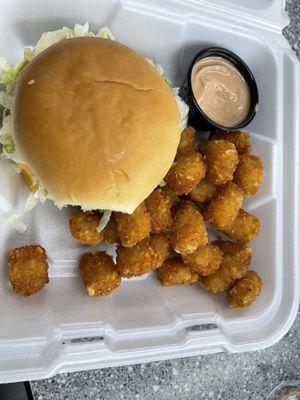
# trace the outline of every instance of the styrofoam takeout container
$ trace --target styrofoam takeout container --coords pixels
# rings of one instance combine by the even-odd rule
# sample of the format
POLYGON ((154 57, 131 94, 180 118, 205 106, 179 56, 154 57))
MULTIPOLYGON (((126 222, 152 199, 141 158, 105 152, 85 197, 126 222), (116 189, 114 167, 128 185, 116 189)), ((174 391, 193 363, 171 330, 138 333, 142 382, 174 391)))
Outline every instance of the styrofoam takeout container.
MULTIPOLYGON (((246 202, 246 208, 261 218, 262 233, 252 244, 254 254, 252 268, 259 272, 265 283, 262 295, 251 308, 239 310, 230 310, 223 298, 210 296, 198 287, 161 287, 152 274, 136 279, 122 281, 121 287, 113 295, 103 298, 89 298, 84 291, 78 273, 78 258, 86 249, 71 239, 68 229, 68 210, 60 211, 49 203, 36 208, 27 216, 28 230, 23 236, 15 233, 9 225, 2 223, 0 229, 0 382, 44 378, 59 372, 96 368, 222 351, 239 352, 264 348, 277 342, 287 331, 295 318, 299 297, 299 211, 300 65, 281 34, 282 27, 288 23, 281 0, 102 0, 50 0, 1 0, 0 29, 0 55, 7 56, 12 63, 21 58, 24 45, 33 45, 44 31, 57 29, 64 25, 71 26, 75 23, 89 21, 93 30, 107 24, 119 40, 162 65, 174 85, 180 85, 185 77, 186 69, 194 54, 202 48, 212 46, 225 47, 235 52, 248 63, 257 81, 260 99, 260 111, 249 127, 255 152, 263 159, 265 170, 264 183, 258 194, 246 202), (47 249, 50 266, 50 283, 41 293, 27 299, 17 297, 8 286, 6 261, 7 251, 20 245, 38 243, 47 249)), ((21 206, 27 195, 27 190, 17 175, 3 162, 0 169, 0 207, 5 209, 21 206)))

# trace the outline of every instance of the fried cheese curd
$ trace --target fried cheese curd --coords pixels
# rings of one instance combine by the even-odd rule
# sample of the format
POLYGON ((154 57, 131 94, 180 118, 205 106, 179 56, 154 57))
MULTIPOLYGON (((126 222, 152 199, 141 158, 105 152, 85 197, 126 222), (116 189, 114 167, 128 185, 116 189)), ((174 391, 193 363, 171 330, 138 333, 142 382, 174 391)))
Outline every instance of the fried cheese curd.
POLYGON ((195 140, 195 135, 196 133, 194 128, 190 126, 187 126, 183 131, 181 134, 181 137, 179 145, 177 150, 176 159, 185 154, 192 152, 195 148, 196 147, 195 140))
POLYGON ((217 241, 213 243, 218 246, 223 253, 223 259, 220 268, 214 273, 206 277, 201 278, 200 281, 201 285, 205 290, 214 294, 219 294, 225 292, 232 287, 235 282, 246 274, 249 265, 252 257, 252 251, 250 248, 246 247, 241 244, 227 241, 217 241))
POLYGON ((169 252, 169 240, 165 235, 159 234, 155 234, 141 241, 131 248, 120 246, 117 249, 116 267, 121 276, 125 278, 129 278, 142 275, 150 271, 160 267, 168 256, 169 252))
POLYGON ((234 144, 236 149, 239 154, 250 154, 252 149, 252 148, 249 137, 249 133, 244 131, 220 131, 216 130, 218 131, 212 131, 209 136, 209 140, 225 140, 230 142, 234 144))
POLYGON ((238 215, 234 221, 232 225, 222 231, 226 236, 243 244, 246 244, 255 238, 259 234, 260 230, 260 223, 259 219, 255 216, 241 209, 240 208, 238 215))
POLYGON ((263 282, 259 275, 254 271, 248 271, 243 277, 236 281, 234 285, 227 293, 226 299, 230 307, 234 308, 239 307, 246 307, 252 304, 259 295, 263 286, 263 282))
POLYGON ((218 186, 217 186, 213 184, 205 178, 200 181, 200 183, 189 193, 189 197, 194 201, 198 203, 202 203, 210 201, 214 196, 218 190, 218 186))
POLYGON ((240 209, 244 198, 244 194, 242 189, 238 186, 232 182, 228 182, 227 184, 220 188, 216 195, 212 199, 208 204, 205 210, 205 216, 206 220, 212 224, 215 228, 219 230, 223 230, 231 226, 238 215, 240 209))
POLYGON ((113 291, 119 286, 121 282, 121 278, 117 270, 113 261, 112 257, 105 253, 106 252, 100 252, 87 253, 82 256, 80 262, 80 271, 83 283, 86 289, 89 296, 100 296, 109 295, 113 291))
POLYGON ((146 207, 145 201, 138 206, 132 214, 127 214, 118 212, 114 214, 117 222, 117 228, 120 239, 122 246, 127 247, 131 247, 149 236, 151 229, 151 221, 149 213, 146 207))
POLYGON ((33 245, 31 246, 23 246, 10 251, 8 255, 9 279, 14 292, 18 295, 27 297, 37 293, 49 282, 48 273, 48 265, 46 260, 47 258, 46 252, 44 248, 38 245, 33 245))
POLYGON ((71 217, 69 221, 69 225, 71 234, 72 234, 73 238, 86 245, 95 246, 102 242, 104 237, 104 231, 98 232, 97 229, 101 217, 101 213, 97 211, 84 211, 80 209, 74 212, 71 217))
POLYGON ((171 233, 171 243, 176 253, 187 254, 194 252, 198 247, 206 245, 208 242, 208 236, 205 224, 202 216, 200 211, 196 205, 190 201, 186 200, 179 204, 178 208, 174 217, 171 233))
POLYGON ((145 201, 146 206, 150 216, 151 226, 151 232, 156 233, 165 232, 170 231, 173 221, 171 212, 172 202, 171 198, 160 188, 156 188, 149 196, 145 201))
POLYGON ((200 246, 195 252, 188 254, 182 256, 184 263, 188 265, 191 269, 197 273, 202 276, 207 276, 213 273, 218 270, 222 262, 223 258, 223 253, 221 249, 215 244, 208 244, 205 246, 200 246))
POLYGON ((185 284, 193 284, 198 282, 199 276, 197 273, 184 264, 182 260, 178 258, 173 258, 175 259, 170 259, 165 261, 161 268, 156 270, 158 280, 160 281, 161 285, 165 286, 169 286, 185 284))
POLYGON ((180 156, 173 164, 171 168, 167 174, 165 180, 172 189, 179 195, 187 194, 193 190, 197 185, 204 177, 206 173, 206 165, 205 161, 203 157, 199 152, 194 151, 187 154, 180 156))
POLYGON ((263 176, 263 165, 261 160, 259 157, 252 155, 241 155, 239 158, 240 160, 235 172, 233 179, 233 182, 242 188, 246 196, 250 196, 255 194, 258 190, 261 184, 263 176))
POLYGON ((233 180, 233 176, 239 161, 238 153, 233 143, 225 140, 213 140, 205 143, 200 147, 202 154, 206 155, 206 160, 207 168, 206 177, 208 181, 215 185, 223 185, 229 181, 233 180))

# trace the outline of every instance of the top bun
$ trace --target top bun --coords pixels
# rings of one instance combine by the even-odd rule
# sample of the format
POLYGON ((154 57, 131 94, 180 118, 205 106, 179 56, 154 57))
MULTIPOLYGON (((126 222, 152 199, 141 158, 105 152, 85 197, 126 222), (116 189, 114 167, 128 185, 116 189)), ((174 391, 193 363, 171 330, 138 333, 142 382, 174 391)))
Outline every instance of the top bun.
POLYGON ((13 111, 13 126, 17 152, 24 163, 29 166, 40 182, 49 192, 56 205, 78 205, 85 209, 100 209, 132 213, 139 204, 146 198, 163 179, 173 162, 180 138, 180 120, 179 111, 171 89, 160 74, 146 60, 129 48, 115 41, 92 37, 84 37, 65 40, 50 47, 34 58, 21 72, 17 81, 13 111))

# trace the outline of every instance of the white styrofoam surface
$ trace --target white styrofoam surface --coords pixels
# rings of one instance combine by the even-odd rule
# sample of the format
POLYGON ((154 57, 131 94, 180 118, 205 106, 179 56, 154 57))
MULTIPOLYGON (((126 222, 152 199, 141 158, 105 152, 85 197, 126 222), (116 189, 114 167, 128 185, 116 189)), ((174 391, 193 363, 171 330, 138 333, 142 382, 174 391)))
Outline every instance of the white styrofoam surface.
MULTIPOLYGON (((249 127, 255 152, 263 159, 265 170, 264 184, 258 194, 246 202, 246 208, 261 219, 262 233, 252 244, 254 254, 252 268, 259 272, 265 283, 262 295, 252 307, 244 310, 229 310, 222 297, 209 296, 197 287, 160 287, 153 274, 133 280, 123 280, 120 289, 110 296, 103 298, 88 298, 78 276, 78 258, 87 249, 73 241, 68 231, 68 210, 59 211, 50 203, 37 207, 27 216, 28 230, 24 235, 19 235, 3 222, 0 227, 0 382, 47 377, 57 372, 125 364, 227 350, 234 352, 253 350, 274 344, 287 330, 295 317, 299 298, 298 201, 299 197, 300 69, 281 34, 283 19, 277 11, 280 1, 264 0, 258 10, 253 2, 244 0, 237 6, 235 0, 220 0, 216 3, 205 0, 136 1, 132 0, 109 1, 105 0, 72 1, 0 0, 0 53, 13 62, 21 58, 23 46, 34 44, 42 32, 57 29, 63 25, 72 26, 76 22, 89 21, 93 30, 107 24, 119 40, 162 65, 174 85, 180 85, 184 79, 187 67, 194 53, 211 45, 226 47, 240 55, 248 63, 256 78, 260 95, 259 113, 249 127), (27 299, 19 298, 8 288, 6 258, 8 249, 21 245, 39 243, 48 250, 50 269, 50 283, 40 294, 27 299), (267 11, 274 16, 273 23, 262 18, 267 11), (192 325, 204 325, 201 331, 186 330, 192 325), (204 329, 207 323, 217 324, 213 329, 204 329)), ((4 162, 0 165, 0 208, 7 209, 21 205, 27 195, 26 188, 4 162)))

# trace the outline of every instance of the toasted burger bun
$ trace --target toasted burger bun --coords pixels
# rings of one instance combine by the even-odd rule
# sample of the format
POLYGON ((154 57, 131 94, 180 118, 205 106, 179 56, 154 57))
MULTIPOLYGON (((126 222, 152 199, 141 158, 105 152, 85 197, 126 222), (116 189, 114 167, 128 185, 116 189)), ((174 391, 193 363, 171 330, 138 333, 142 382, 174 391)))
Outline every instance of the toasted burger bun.
POLYGON ((131 213, 147 197, 166 175, 174 159, 180 136, 179 122, 180 118, 178 108, 170 87, 155 69, 139 55, 129 48, 119 43, 110 40, 91 37, 84 37, 65 40, 52 46, 33 59, 21 72, 17 82, 13 111, 14 136, 18 153, 24 163, 28 165, 41 183, 46 188, 57 205, 79 205, 86 209, 104 209, 131 213))

